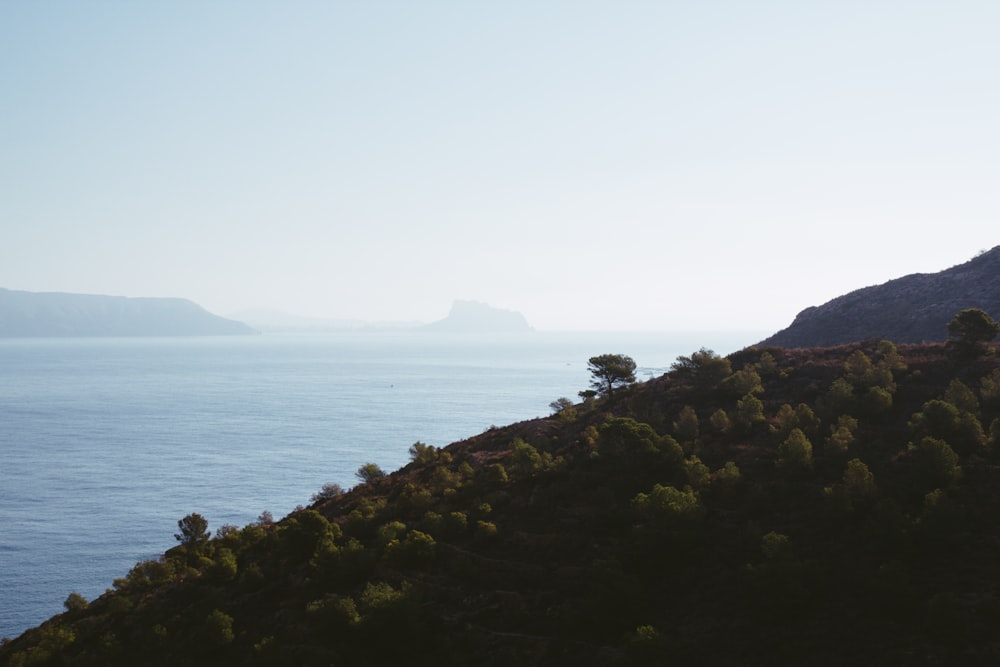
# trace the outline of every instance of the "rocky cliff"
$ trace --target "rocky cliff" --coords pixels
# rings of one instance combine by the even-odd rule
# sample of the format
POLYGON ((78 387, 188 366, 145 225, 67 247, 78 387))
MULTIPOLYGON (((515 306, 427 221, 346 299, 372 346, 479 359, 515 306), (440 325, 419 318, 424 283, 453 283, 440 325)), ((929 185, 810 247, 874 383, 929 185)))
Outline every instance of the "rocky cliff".
POLYGON ((899 343, 911 343, 943 341, 948 339, 947 324, 958 311, 967 308, 980 308, 995 318, 1000 317, 1000 245, 961 265, 933 274, 913 274, 879 285, 856 290, 819 306, 808 308, 799 313, 789 327, 764 340, 760 344, 792 348, 836 345, 873 338, 887 339, 899 343))

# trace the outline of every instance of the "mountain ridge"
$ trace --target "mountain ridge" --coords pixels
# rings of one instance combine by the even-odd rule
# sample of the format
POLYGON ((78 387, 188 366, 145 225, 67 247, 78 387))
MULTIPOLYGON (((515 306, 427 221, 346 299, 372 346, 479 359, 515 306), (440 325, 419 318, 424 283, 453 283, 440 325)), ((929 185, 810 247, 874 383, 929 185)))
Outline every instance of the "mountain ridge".
POLYGON ((818 306, 812 306, 800 312, 790 326, 761 341, 760 345, 787 347, 809 347, 839 345, 872 338, 882 338, 898 343, 940 342, 948 339, 947 324, 957 312, 969 308, 980 308, 995 318, 1000 316, 1000 245, 964 263, 936 273, 915 273, 891 280, 885 283, 852 291, 818 306))

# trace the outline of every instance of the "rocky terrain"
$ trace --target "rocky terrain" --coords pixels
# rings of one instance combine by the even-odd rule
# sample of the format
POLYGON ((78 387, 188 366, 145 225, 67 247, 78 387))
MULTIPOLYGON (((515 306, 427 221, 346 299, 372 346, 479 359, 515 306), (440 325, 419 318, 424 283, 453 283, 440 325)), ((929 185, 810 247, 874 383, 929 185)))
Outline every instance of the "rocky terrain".
POLYGON ((899 343, 938 342, 948 340, 947 324, 958 311, 969 308, 979 308, 995 318, 1000 317, 1000 245, 965 263, 937 273, 908 275, 883 284, 856 290, 818 306, 808 308, 799 313, 789 327, 764 340, 760 344, 791 347, 831 346, 874 338, 883 338, 899 343))

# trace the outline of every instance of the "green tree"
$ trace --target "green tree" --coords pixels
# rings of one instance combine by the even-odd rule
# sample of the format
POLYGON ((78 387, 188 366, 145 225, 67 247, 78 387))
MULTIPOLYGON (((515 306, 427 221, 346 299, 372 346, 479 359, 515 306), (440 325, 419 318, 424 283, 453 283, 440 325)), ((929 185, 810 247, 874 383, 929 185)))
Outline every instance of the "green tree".
POLYGON ((702 348, 690 356, 681 356, 671 365, 671 369, 676 373, 690 378, 694 389, 699 392, 706 392, 715 388, 724 380, 732 374, 731 362, 727 359, 706 348, 702 348))
POLYGON ((208 524, 206 519, 201 515, 197 513, 192 513, 178 521, 178 525, 180 533, 173 535, 182 545, 196 547, 206 543, 212 534, 207 529, 208 524))
POLYGON ((782 466, 790 469, 807 470, 812 468, 812 444, 802 430, 798 428, 793 428, 788 437, 778 448, 779 461, 782 466))
POLYGON ((611 397, 615 388, 628 385, 635 382, 636 363, 631 357, 620 354, 604 354, 592 357, 588 361, 588 369, 592 376, 590 385, 598 394, 611 397))
POLYGON ((64 607, 70 612, 86 610, 89 605, 88 601, 81 594, 72 591, 64 602, 64 607))
POLYGON ((757 370, 751 364, 738 371, 734 372, 721 383, 722 387, 726 391, 732 396, 737 397, 749 394, 755 394, 764 393, 761 377, 757 370))
POLYGON ((877 344, 873 359, 877 366, 885 368, 892 372, 907 370, 907 365, 904 359, 892 342, 887 340, 882 340, 877 344))
POLYGON ((551 410, 553 415, 558 417, 563 423, 570 423, 574 421, 578 414, 577 410, 573 402, 569 398, 561 397, 548 404, 551 410))
POLYGON ((925 403, 920 412, 914 414, 910 425, 919 437, 926 436, 945 440, 959 452, 965 454, 974 452, 987 445, 987 439, 980 422, 972 412, 965 412, 947 401, 936 399, 925 403))
POLYGON ((855 501, 870 499, 875 496, 876 488, 874 476, 866 464, 856 457, 848 462, 843 475, 843 483, 848 496, 855 501))
POLYGON ((369 462, 359 467, 355 474, 358 479, 365 483, 372 482, 384 478, 386 474, 381 467, 374 463, 369 462))
POLYGON ((981 408, 994 413, 1000 410, 1000 369, 995 369, 988 375, 981 378, 980 383, 981 408))
POLYGON ((333 544, 335 538, 340 532, 340 525, 332 524, 321 514, 314 510, 305 510, 291 514, 284 524, 283 532, 285 536, 284 545, 292 556, 302 560, 310 558, 318 551, 333 544))
POLYGON ((830 426, 831 433, 826 442, 826 448, 829 453, 846 453, 855 439, 855 434, 858 427, 858 420, 850 415, 842 415, 837 418, 836 423, 830 426))
POLYGON ((632 507, 643 518, 655 523, 680 524, 699 522, 704 518, 706 511, 697 494, 690 488, 680 490, 672 486, 655 484, 649 493, 639 493, 632 499, 632 507))
POLYGON ((961 478, 962 472, 959 462, 959 456, 949 444, 943 440, 927 436, 921 439, 911 452, 915 463, 915 470, 918 480, 925 489, 946 488, 955 483, 961 478))
POLYGON ((428 464, 434 462, 439 457, 439 450, 435 447, 418 441, 409 447, 408 452, 412 461, 420 465, 428 464))
POLYGON ((338 484, 334 483, 325 483, 320 491, 314 494, 311 498, 312 502, 318 502, 336 497, 342 495, 344 492, 343 488, 338 484))
POLYGON ((210 644, 216 647, 224 646, 231 643, 234 639, 233 618, 220 610, 214 609, 207 617, 205 621, 205 634, 206 638, 210 644))
POLYGON ((965 384, 960 380, 956 378, 951 381, 944 395, 944 400, 958 408, 959 410, 975 414, 980 412, 980 403, 974 392, 965 384))
POLYGON ((699 436, 699 420, 695 409, 689 405, 685 405, 681 410, 677 418, 673 423, 674 434, 677 439, 686 446, 686 451, 693 451, 692 445, 696 442, 699 436))
POLYGON ((658 435, 650 425, 627 417, 618 417, 610 420, 601 427, 598 445, 600 452, 608 454, 622 454, 657 451, 658 435))
POLYGON ((774 432, 786 437, 789 432, 794 428, 798 427, 798 420, 793 407, 787 403, 783 403, 780 407, 775 415, 771 429, 774 432))
POLYGON ((764 421, 763 403, 757 397, 752 394, 748 394, 737 401, 737 407, 734 417, 736 424, 740 426, 745 432, 752 428, 753 424, 764 421))
POLYGON ((537 473, 551 469, 554 464, 552 456, 547 452, 540 452, 533 446, 520 437, 515 437, 509 444, 510 453, 508 459, 511 470, 520 475, 532 476, 537 473))
POLYGON ((712 427, 719 433, 725 433, 731 428, 731 422, 727 414, 724 409, 719 408, 710 416, 709 421, 712 427))
POLYGON ((996 338, 1000 331, 1000 325, 985 312, 977 308, 970 308, 958 312, 947 326, 950 338, 948 345, 950 351, 957 356, 964 357, 972 357, 981 355, 986 351, 988 343, 996 338))

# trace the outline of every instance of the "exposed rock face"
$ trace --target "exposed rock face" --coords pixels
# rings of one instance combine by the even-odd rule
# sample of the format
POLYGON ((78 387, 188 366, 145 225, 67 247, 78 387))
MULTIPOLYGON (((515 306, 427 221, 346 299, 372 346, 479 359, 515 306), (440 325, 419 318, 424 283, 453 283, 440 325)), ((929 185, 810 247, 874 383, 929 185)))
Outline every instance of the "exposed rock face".
POLYGON ((55 337, 243 335, 257 333, 245 324, 212 314, 189 300, 173 298, 137 298, 61 293, 38 293, 0 289, 0 337, 55 337))
POLYGON ((455 301, 448 316, 444 319, 424 326, 422 330, 462 333, 519 333, 533 331, 524 317, 520 312, 493 308, 486 304, 473 301, 455 301))
POLYGON ((944 341, 948 339, 947 323, 963 308, 980 308, 996 319, 1000 316, 1000 245, 965 263, 934 274, 913 274, 879 285, 856 290, 817 307, 810 307, 799 313, 789 327, 764 340, 760 344, 792 348, 797 347, 831 346, 873 338, 887 339, 899 343, 910 343, 944 341))

